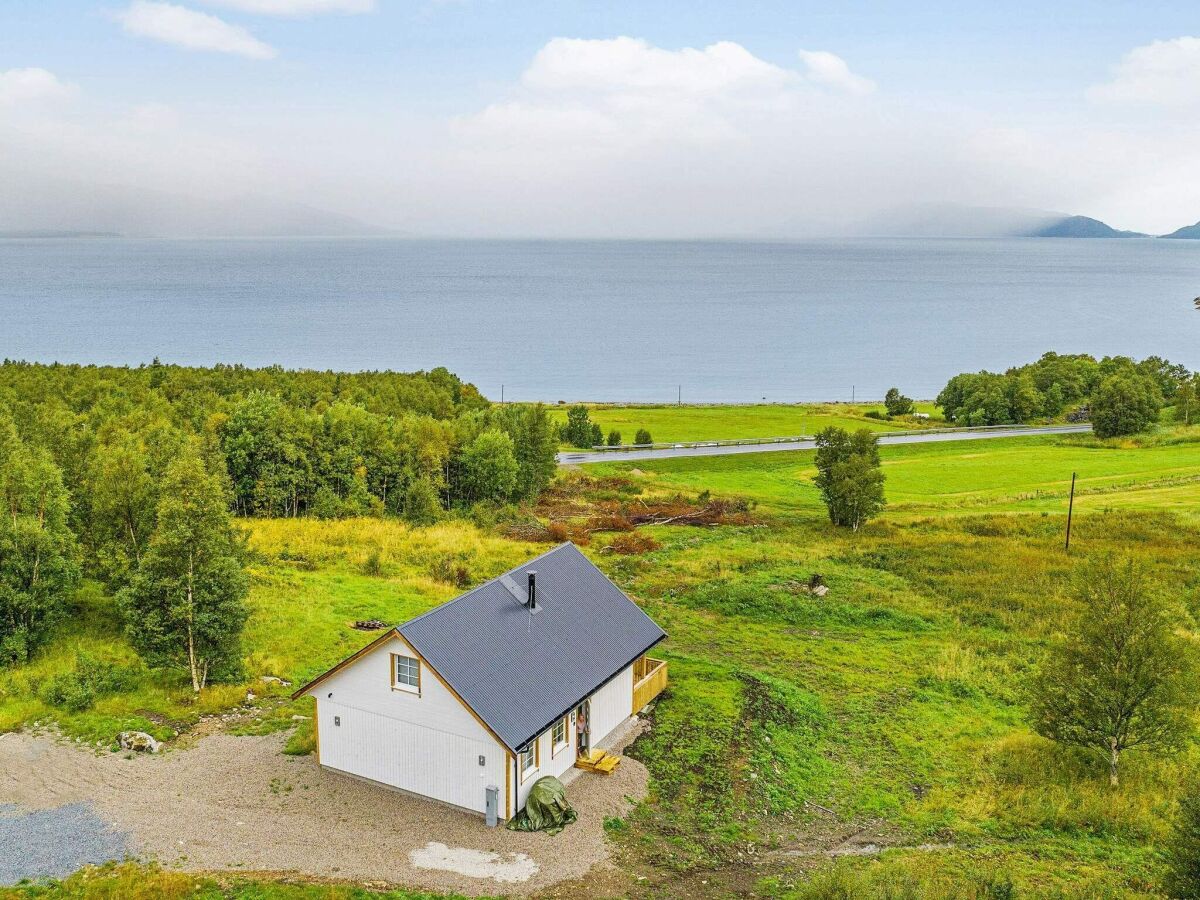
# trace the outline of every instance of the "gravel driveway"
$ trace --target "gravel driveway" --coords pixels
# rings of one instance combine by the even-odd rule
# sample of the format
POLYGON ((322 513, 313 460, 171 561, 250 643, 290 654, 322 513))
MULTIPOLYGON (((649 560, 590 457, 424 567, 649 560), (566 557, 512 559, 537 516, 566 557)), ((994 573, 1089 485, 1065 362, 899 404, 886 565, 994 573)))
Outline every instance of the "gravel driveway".
POLYGON ((40 870, 26 829, 16 822, 34 823, 52 840, 68 827, 66 845, 88 851, 49 863, 60 867, 132 854, 188 870, 229 870, 292 873, 362 882, 379 882, 470 894, 525 895, 585 874, 595 866, 610 866, 602 822, 609 816, 623 816, 646 792, 647 772, 640 763, 625 757, 614 776, 583 774, 568 786, 568 796, 580 815, 578 822, 556 837, 486 828, 481 818, 320 769, 313 757, 287 757, 281 751, 286 735, 240 737, 218 734, 203 738, 192 749, 135 757, 88 750, 42 735, 11 733, 0 736, 0 824, 0 881, 60 873, 40 870))

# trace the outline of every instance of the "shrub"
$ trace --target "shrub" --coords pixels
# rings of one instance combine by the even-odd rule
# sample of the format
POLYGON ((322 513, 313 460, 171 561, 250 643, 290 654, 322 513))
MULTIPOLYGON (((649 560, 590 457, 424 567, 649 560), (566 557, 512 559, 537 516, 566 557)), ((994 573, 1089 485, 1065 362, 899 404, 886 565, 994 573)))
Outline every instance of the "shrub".
POLYGON ((611 552, 623 555, 635 555, 653 551, 659 549, 662 545, 653 537, 643 532, 633 531, 618 534, 609 545, 611 552))
POLYGON ((650 432, 646 428, 641 428, 636 433, 634 443, 639 445, 648 444, 652 444, 653 440, 650 432))
POLYGON ((1187 898, 1200 898, 1200 786, 1194 785, 1179 798, 1179 809, 1174 823, 1172 836, 1167 844, 1164 854, 1167 872, 1164 882, 1165 891, 1172 897, 1187 898))
POLYGON ((621 433, 615 429, 610 431, 607 437, 607 445, 611 447, 616 447, 621 445, 622 439, 621 433))
POLYGON ((112 660, 105 660, 81 650, 76 653, 74 665, 71 671, 57 673, 44 685, 39 695, 43 702, 73 713, 82 712, 90 708, 98 697, 127 690, 141 677, 141 665, 127 666, 112 660))
POLYGON ((442 513, 441 501, 437 490, 429 478, 418 477, 412 479, 406 487, 403 502, 403 516, 406 521, 415 526, 427 526, 435 523, 442 513))
POLYGON ((456 554, 444 554, 437 557, 430 566, 430 576, 436 580, 452 584, 460 588, 464 588, 470 585, 472 578, 471 572, 466 559, 456 554))
POLYGON ((867 411, 863 414, 865 418, 876 420, 881 420, 885 421, 889 419, 889 416, 881 411, 872 409, 867 411))

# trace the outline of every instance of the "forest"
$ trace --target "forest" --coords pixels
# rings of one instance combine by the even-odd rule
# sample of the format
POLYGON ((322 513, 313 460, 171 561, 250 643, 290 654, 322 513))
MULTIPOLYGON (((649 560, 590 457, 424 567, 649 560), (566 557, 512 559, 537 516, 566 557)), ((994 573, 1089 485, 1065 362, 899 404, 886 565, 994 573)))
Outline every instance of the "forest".
MULTIPOLYGON (((142 584, 172 538, 157 532, 173 502, 200 487, 209 495, 193 497, 180 522, 206 523, 234 558, 239 552, 224 509, 242 517, 298 517, 399 516, 414 524, 431 524, 449 510, 478 513, 537 496, 554 477, 557 431, 542 406, 495 406, 444 368, 419 373, 371 372, 353 374, 221 366, 194 368, 155 363, 138 367, 46 365, 6 361, 0 367, 0 492, 7 514, 0 523, 0 659, 28 659, 60 613, 65 592, 82 578, 95 579, 113 591, 142 584)), ((234 599, 241 591, 233 581, 223 595, 234 599)), ((231 647, 222 657, 237 658, 231 647)))

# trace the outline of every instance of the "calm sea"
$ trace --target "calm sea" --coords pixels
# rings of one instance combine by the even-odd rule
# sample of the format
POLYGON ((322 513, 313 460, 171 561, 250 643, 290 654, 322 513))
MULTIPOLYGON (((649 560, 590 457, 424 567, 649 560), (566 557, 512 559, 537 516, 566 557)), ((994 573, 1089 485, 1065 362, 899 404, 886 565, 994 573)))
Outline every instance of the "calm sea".
POLYGON ((1155 353, 1200 369, 1200 315, 1191 302, 1200 292, 1200 242, 1139 240, 870 240, 785 243, 333 240, 42 240, 0 240, 0 356, 39 361, 140 363, 152 359, 191 364, 229 362, 354 370, 448 367, 496 398, 558 400, 674 401, 681 387, 684 401, 750 402, 879 398, 892 384, 917 397, 933 397, 951 374, 1030 361, 1046 350, 1141 356, 1155 353))

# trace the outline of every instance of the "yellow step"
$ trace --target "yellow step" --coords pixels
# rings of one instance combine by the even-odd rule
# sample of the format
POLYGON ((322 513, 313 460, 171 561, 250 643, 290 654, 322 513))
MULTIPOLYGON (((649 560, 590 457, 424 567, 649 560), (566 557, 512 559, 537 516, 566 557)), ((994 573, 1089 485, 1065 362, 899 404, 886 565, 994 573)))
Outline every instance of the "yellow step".
POLYGON ((585 756, 579 757, 575 763, 575 767, 604 774, 610 774, 616 769, 620 762, 620 757, 608 753, 602 750, 592 750, 585 756))

